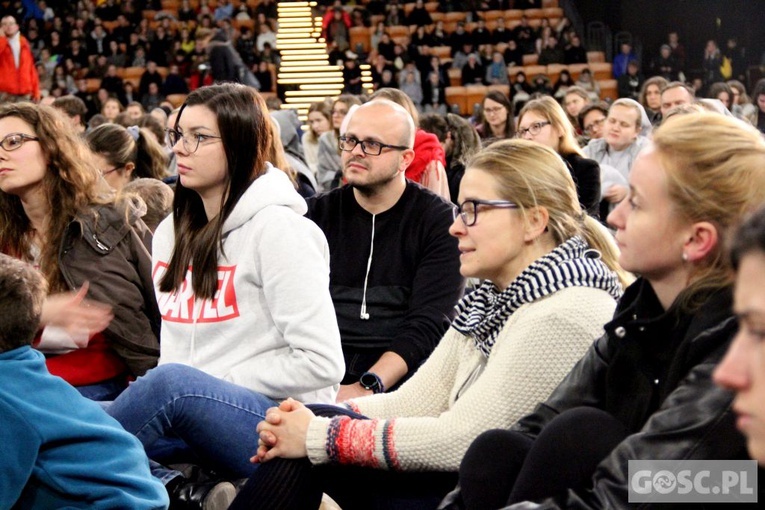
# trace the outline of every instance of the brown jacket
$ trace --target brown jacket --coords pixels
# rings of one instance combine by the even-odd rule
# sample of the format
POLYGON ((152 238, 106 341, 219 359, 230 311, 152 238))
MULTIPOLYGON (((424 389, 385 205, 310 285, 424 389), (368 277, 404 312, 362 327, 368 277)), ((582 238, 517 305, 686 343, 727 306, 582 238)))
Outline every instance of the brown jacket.
POLYGON ((89 282, 88 298, 111 305, 115 316, 104 334, 114 350, 122 357, 133 376, 140 376, 157 364, 159 353, 159 334, 161 320, 154 292, 151 274, 151 233, 132 207, 124 205, 97 206, 86 214, 82 214, 69 224, 59 252, 59 264, 64 277, 71 290, 79 288, 85 281, 89 282))

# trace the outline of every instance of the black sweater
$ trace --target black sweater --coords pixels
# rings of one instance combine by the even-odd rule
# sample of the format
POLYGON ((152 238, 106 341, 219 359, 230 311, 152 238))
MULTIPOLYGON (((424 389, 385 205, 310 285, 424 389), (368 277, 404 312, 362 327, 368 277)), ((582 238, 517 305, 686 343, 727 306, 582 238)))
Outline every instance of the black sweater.
POLYGON ((328 240, 330 252, 330 289, 337 316, 343 347, 393 350, 405 360, 410 371, 415 370, 430 354, 448 328, 454 313, 454 307, 464 291, 464 280, 459 272, 459 255, 456 239, 449 235, 448 229, 453 220, 451 204, 417 184, 408 181, 406 189, 397 203, 390 209, 374 216, 374 246, 366 291, 367 319, 362 319, 360 315, 372 239, 373 216, 357 203, 351 185, 308 199, 308 216, 323 230, 328 240))

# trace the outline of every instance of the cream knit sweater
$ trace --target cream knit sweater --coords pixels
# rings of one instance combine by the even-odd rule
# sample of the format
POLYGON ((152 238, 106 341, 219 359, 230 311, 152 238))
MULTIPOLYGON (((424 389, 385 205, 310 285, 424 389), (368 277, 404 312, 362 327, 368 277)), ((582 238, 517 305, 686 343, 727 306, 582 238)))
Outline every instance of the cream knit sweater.
POLYGON ((450 329, 428 359, 402 387, 392 393, 375 395, 350 401, 351 407, 371 419, 358 421, 347 417, 328 418, 316 417, 310 422, 306 443, 309 458, 314 465, 331 461, 386 469, 426 471, 456 471, 469 445, 481 432, 495 428, 507 428, 544 401, 603 330, 602 326, 612 318, 616 303, 607 292, 591 288, 570 287, 520 308, 506 322, 487 360, 475 347, 472 339, 450 329))

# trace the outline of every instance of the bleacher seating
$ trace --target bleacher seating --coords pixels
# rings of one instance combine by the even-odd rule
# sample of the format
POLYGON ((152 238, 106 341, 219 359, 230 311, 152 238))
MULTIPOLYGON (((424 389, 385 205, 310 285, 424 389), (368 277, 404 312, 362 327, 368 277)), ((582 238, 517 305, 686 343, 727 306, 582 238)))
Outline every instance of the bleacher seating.
POLYGON ((360 43, 364 52, 369 52, 371 48, 371 29, 368 27, 351 27, 349 31, 350 41, 350 47, 355 50, 360 43))
MULTIPOLYGON (((508 75, 512 84, 517 73, 521 71, 525 72, 529 81, 539 74, 546 74, 554 84, 563 70, 568 70, 575 81, 584 69, 589 67, 600 86, 603 98, 613 99, 617 97, 616 81, 612 78, 612 67, 603 51, 588 51, 588 63, 568 65, 554 64, 546 66, 538 65, 537 54, 525 55, 522 66, 508 68, 508 75)), ((557 0, 543 0, 541 8, 521 10, 517 9, 485 11, 481 13, 489 30, 495 30, 498 18, 504 18, 507 29, 511 30, 519 25, 523 16, 527 17, 532 27, 539 27, 543 19, 547 19, 554 28, 565 14, 557 0)), ((470 115, 475 104, 480 103, 488 90, 498 90, 508 95, 511 88, 507 85, 477 85, 461 86, 461 70, 448 68, 449 84, 445 92, 447 101, 450 105, 455 105, 461 114, 470 115)), ((476 27, 475 20, 467 24, 468 12, 453 12, 443 13, 438 11, 439 3, 434 1, 424 3, 434 21, 443 21, 447 34, 456 29, 457 23, 463 22, 468 33, 476 27)), ((349 32, 351 49, 375 56, 371 45, 371 35, 377 22, 386 19, 381 15, 370 16, 371 27, 352 27, 349 32)), ((161 0, 161 11, 147 10, 142 11, 142 17, 149 20, 152 28, 161 23, 155 17, 162 12, 171 15, 171 31, 176 31, 182 24, 175 19, 181 6, 181 0, 161 0)), ((385 28, 394 42, 407 45, 414 27, 399 25, 385 28)), ((121 77, 137 86, 145 69, 141 67, 127 67, 118 71, 121 77)), ((452 57, 451 47, 447 46, 431 47, 431 54, 438 56, 444 64, 450 64, 452 57)), ((255 31, 256 23, 254 19, 244 20, 232 19, 233 29, 248 28, 255 31)), ((257 6, 258 0, 233 0, 235 10, 243 2, 252 7, 257 6)), ((96 91, 101 79, 87 79, 87 86, 89 91, 96 91)), ((402 14, 408 15, 414 7, 413 1, 401 5, 402 14)), ((184 95, 172 95, 169 99, 174 105, 183 101, 184 95)), ((117 22, 103 22, 107 31, 111 31, 117 26, 117 22)), ((269 63, 269 68, 276 84, 276 67, 269 63)), ((507 46, 504 42, 495 46, 495 50, 503 52, 507 46)), ((210 0, 208 4, 212 13, 217 5, 217 0, 210 0)), ((200 0, 190 0, 191 7, 197 7, 200 0)), ((162 75, 167 76, 167 68, 160 68, 162 75)), ((265 91, 266 96, 274 94, 265 91)), ((185 24, 193 26, 195 22, 185 24)))
POLYGON ((462 86, 450 86, 445 89, 446 102, 450 105, 456 105, 461 115, 468 115, 469 111, 467 105, 467 99, 466 88, 462 86))

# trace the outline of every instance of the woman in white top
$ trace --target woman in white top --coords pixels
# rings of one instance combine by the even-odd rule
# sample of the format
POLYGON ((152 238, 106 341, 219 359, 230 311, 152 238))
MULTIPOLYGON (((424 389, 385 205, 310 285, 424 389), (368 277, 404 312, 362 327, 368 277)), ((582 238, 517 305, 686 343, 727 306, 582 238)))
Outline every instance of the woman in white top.
MULTIPOLYGON (((268 406, 296 394, 314 402, 333 402, 344 370, 339 332, 329 291, 328 245, 321 230, 303 216, 308 208, 285 173, 265 162, 272 140, 269 117, 262 97, 250 88, 236 83, 199 88, 188 96, 167 136, 178 159, 178 175, 172 215, 160 224, 154 236, 152 259, 154 285, 162 318, 160 366, 137 380, 109 408, 109 412, 151 452, 161 438, 180 438, 205 467, 243 477, 252 470, 246 459, 222 446, 228 437, 222 427, 233 426, 233 438, 244 431, 236 428, 248 418, 259 422, 268 406), (221 406, 209 416, 196 411, 210 398, 221 406), (193 427, 183 413, 201 418, 193 427)), ((178 472, 162 476, 176 488, 184 486, 178 472)))

